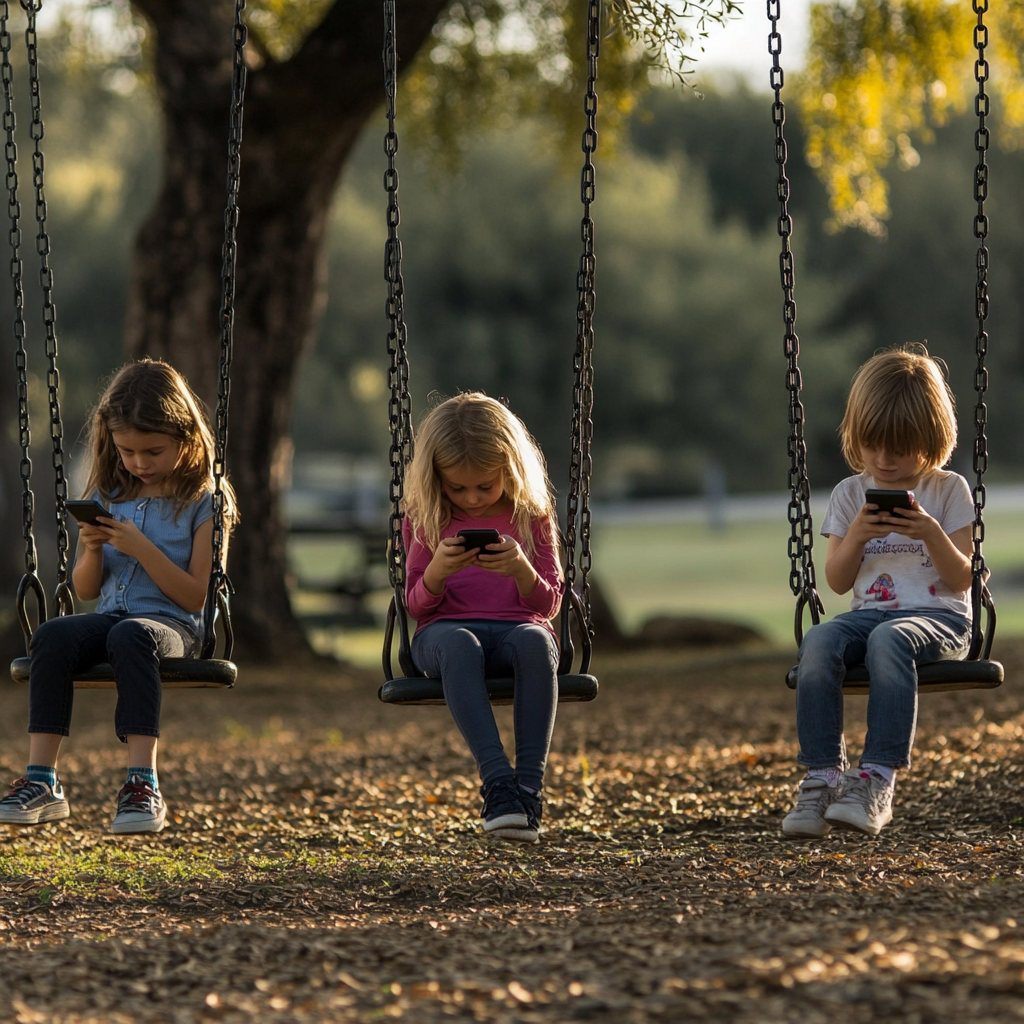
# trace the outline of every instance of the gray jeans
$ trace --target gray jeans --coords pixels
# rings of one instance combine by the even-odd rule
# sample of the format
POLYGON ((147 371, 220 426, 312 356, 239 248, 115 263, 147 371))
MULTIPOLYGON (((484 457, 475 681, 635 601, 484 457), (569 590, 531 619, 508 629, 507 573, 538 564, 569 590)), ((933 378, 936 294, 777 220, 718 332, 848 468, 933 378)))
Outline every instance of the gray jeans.
POLYGON ((504 750, 486 690, 485 677, 513 675, 516 681, 513 708, 516 755, 515 777, 527 787, 541 789, 557 708, 558 644, 550 631, 540 625, 493 620, 440 620, 423 627, 413 636, 412 653, 417 667, 428 675, 441 678, 446 702, 475 759, 483 784, 514 773, 504 750))
POLYGON ((917 664, 963 659, 969 646, 971 623, 961 615, 936 609, 893 611, 858 610, 840 614, 831 620, 812 627, 805 636, 799 654, 797 694, 797 729, 800 746, 798 762, 807 768, 844 767, 842 683, 846 667, 865 662, 871 678, 867 709, 867 735, 861 761, 896 768, 909 767, 917 716, 917 664))

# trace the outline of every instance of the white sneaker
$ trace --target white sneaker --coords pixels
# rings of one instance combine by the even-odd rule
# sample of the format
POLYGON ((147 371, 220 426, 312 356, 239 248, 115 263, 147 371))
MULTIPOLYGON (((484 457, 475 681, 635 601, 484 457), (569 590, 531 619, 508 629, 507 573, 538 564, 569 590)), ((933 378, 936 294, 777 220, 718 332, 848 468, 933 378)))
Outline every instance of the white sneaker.
POLYGON ((892 806, 895 784, 870 771, 852 767, 840 778, 837 797, 825 812, 825 820, 835 827, 848 829, 876 836, 892 819, 892 806))
POLYGON ((799 784, 796 803, 793 808, 783 821, 782 828, 785 835, 800 838, 820 838, 828 835, 832 829, 824 814, 836 798, 837 792, 836 788, 828 786, 826 779, 806 777, 799 784))
POLYGON ((154 790, 151 784, 134 774, 118 793, 117 811, 111 825, 111 831, 115 834, 133 834, 162 831, 165 824, 167 808, 160 793, 154 790))

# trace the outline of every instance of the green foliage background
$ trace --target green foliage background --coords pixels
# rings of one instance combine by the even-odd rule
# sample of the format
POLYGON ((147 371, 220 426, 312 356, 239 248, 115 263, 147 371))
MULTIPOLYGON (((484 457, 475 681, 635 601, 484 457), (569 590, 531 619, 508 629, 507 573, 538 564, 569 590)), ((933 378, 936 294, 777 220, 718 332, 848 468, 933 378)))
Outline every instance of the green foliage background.
MULTIPOLYGON (((786 435, 772 130, 766 98, 739 90, 698 99, 686 89, 657 89, 634 111, 613 152, 598 152, 597 491, 604 496, 692 493, 711 459, 725 467, 731 491, 785 487, 786 435)), ((430 394, 477 387, 507 398, 545 445, 557 484, 565 476, 580 218, 577 141, 534 119, 467 140, 458 170, 445 169, 411 131, 400 152, 406 284, 416 415, 427 409, 430 394)), ((953 119, 922 152, 919 168, 888 171, 892 210, 885 242, 853 232, 826 234, 827 194, 803 161, 802 129, 793 109, 789 121, 799 311, 814 484, 829 485, 843 473, 834 436, 848 379, 858 363, 876 347, 924 337, 949 364, 966 430, 972 424, 974 248, 971 191, 973 136, 969 122, 953 119)), ((75 436, 104 375, 118 364, 132 235, 158 187, 158 116, 144 79, 129 80, 121 69, 50 64, 46 79, 48 188, 68 433, 75 436)), ((317 348, 303 371, 294 423, 297 450, 340 450, 383 457, 386 447, 381 124, 373 123, 349 167, 335 205, 330 246, 329 298, 317 348)), ((994 476, 1013 479, 1024 473, 1021 251, 1024 247, 1024 155, 992 151, 992 450, 994 476)), ((34 414, 43 415, 41 352, 32 352, 34 414)), ((23 194, 26 276, 33 282, 31 209, 23 194)), ((29 334, 36 345, 42 335, 34 312, 29 334)))

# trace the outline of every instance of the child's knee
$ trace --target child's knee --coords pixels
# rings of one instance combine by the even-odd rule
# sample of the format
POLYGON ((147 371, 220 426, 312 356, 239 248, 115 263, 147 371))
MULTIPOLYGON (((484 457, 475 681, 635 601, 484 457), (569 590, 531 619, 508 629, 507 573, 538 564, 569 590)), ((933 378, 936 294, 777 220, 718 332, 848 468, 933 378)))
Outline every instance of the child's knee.
POLYGON ((145 623, 131 619, 124 619, 113 627, 107 635, 107 648, 108 656, 115 657, 120 652, 125 652, 129 650, 157 656, 159 647, 157 639, 152 630, 145 623))

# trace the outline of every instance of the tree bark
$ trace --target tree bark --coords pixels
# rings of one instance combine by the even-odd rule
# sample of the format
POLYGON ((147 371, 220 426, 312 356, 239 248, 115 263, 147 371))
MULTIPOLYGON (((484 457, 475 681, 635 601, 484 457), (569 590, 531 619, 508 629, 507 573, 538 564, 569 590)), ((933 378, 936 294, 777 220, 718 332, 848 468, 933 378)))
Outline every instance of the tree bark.
MULTIPOLYGON (((228 470, 239 499, 242 520, 231 544, 229 574, 236 589, 232 613, 242 658, 266 660, 310 652, 305 636, 291 611, 286 586, 286 532, 281 503, 291 455, 289 428, 298 364, 313 344, 326 293, 325 234, 331 200, 342 168, 364 124, 382 100, 382 7, 378 0, 338 0, 291 60, 263 65, 249 73, 244 116, 235 331, 228 470)), ((164 120, 164 181, 161 193, 136 242, 126 328, 127 354, 165 358, 182 371, 212 408, 216 398, 221 260, 231 68, 233 3, 229 0, 132 0, 148 19, 154 33, 156 73, 164 120)), ((398 6, 398 37, 406 67, 449 0, 406 0, 398 6)), ((382 246, 384 235, 384 200, 382 191, 382 246)))

